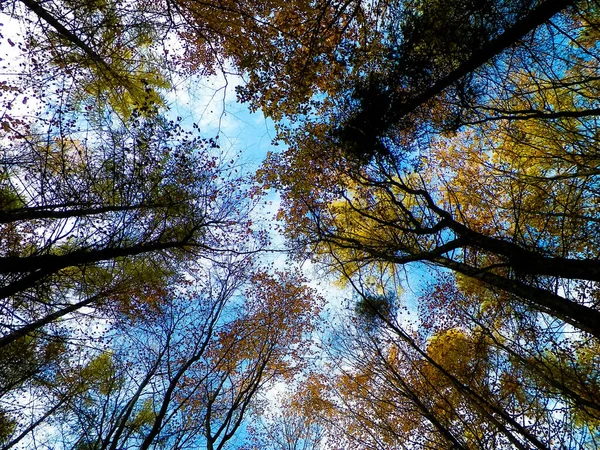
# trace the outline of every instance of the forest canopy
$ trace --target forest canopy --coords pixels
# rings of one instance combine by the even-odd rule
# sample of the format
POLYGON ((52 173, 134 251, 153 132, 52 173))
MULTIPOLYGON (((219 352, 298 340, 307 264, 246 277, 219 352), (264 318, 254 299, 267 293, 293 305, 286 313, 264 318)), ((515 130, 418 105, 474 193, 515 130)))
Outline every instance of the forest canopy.
POLYGON ((600 5, 594 1, 538 0, 291 0, 130 0, 17 0, 2 2, 0 100, 0 447, 7 449, 305 449, 598 449, 600 442, 600 5), (226 150, 218 135, 174 114, 179 86, 215 77, 237 80, 236 99, 275 123, 274 147, 256 171, 243 165, 244 149, 226 150), (278 209, 261 218, 259 206, 276 196, 278 209))

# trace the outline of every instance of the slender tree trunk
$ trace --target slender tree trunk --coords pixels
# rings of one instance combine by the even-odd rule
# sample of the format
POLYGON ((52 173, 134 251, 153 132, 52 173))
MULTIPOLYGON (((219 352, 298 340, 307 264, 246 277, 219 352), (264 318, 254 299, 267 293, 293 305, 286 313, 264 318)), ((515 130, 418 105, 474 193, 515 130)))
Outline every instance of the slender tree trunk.
POLYGON ((440 265, 472 278, 482 281, 487 284, 519 297, 538 310, 544 312, 600 339, 600 311, 574 302, 546 290, 525 284, 517 280, 512 280, 483 269, 473 267, 466 264, 457 262, 445 257, 437 257, 431 261, 440 265))
POLYGON ((87 298, 86 299, 68 306, 45 316, 20 328, 1 338, 0 339, 0 349, 8 345, 34 331, 70 313, 89 305, 95 303, 104 297, 116 291, 116 289, 103 292, 87 298))
POLYGON ((76 46, 80 48, 95 63, 101 68, 105 70, 109 73, 113 72, 110 67, 98 53, 76 35, 70 31, 44 8, 41 4, 34 0, 20 0, 23 4, 41 19, 53 27, 56 32, 76 46))
POLYGON ((43 207, 22 208, 0 212, 0 223, 10 223, 18 221, 23 221, 41 219, 62 219, 102 214, 110 212, 118 212, 139 210, 146 209, 152 209, 171 206, 167 204, 158 204, 121 205, 88 207, 82 207, 70 209, 58 209, 62 208, 82 205, 50 205, 43 207))
POLYGON ((114 259, 121 257, 129 257, 151 252, 179 248, 190 244, 190 238, 185 238, 179 240, 166 242, 156 241, 128 246, 122 247, 112 247, 95 250, 78 250, 61 255, 56 255, 52 254, 21 257, 16 256, 0 257, 0 273, 33 273, 40 271, 54 273, 67 267, 81 266, 114 259))
POLYGON ((549 20, 555 15, 575 3, 573 0, 548 0, 539 4, 526 15, 497 37, 484 44, 481 48, 472 53, 470 57, 447 75, 436 82, 431 86, 409 100, 401 99, 391 105, 391 113, 392 121, 397 121, 426 103, 449 87, 463 78, 508 48, 516 44, 526 35, 549 20))

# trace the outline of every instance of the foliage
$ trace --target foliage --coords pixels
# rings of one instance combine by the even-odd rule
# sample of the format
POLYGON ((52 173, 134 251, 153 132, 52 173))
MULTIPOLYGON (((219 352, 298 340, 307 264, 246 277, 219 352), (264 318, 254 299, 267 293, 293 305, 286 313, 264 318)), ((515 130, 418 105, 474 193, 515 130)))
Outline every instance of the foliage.
POLYGON ((549 448, 557 443, 568 448, 597 445, 596 406, 586 387, 598 371, 595 342, 599 339, 597 197, 598 191, 596 82, 599 56, 587 37, 597 29, 597 9, 586 2, 571 6, 549 2, 532 4, 501 2, 410 2, 389 30, 397 41, 387 48, 386 62, 347 78, 344 91, 331 92, 321 116, 310 116, 286 136, 289 149, 269 157, 257 177, 266 189, 279 189, 283 198, 279 216, 296 251, 340 275, 361 299, 369 299, 372 292, 385 292, 390 283, 373 275, 385 272, 399 276, 408 264, 423 263, 443 281, 434 286, 432 309, 422 309, 419 330, 405 329, 396 311, 377 330, 360 328, 342 340, 355 342, 342 349, 348 359, 338 363, 336 377, 325 376, 314 406, 333 435, 345 428, 350 447, 379 448, 549 448), (591 351, 590 361, 570 356, 591 351))
POLYGON ((20 41, 5 40, 19 55, 14 77, 0 84, 3 155, 0 178, 0 292, 2 312, 0 347, 0 440, 6 448, 35 442, 39 448, 225 448, 258 405, 258 393, 278 380, 301 387, 283 398, 281 414, 269 417, 273 428, 255 433, 256 445, 339 448, 597 448, 600 441, 599 359, 600 317, 598 88, 600 20, 594 2, 485 0, 479 1, 218 1, 18 0, 2 6, 22 27, 20 41), (254 178, 266 192, 276 188, 283 199, 277 216, 294 259, 310 258, 354 298, 340 328, 330 327, 319 343, 323 354, 309 364, 320 301, 298 273, 262 269, 251 256, 269 245, 264 231, 253 228, 250 215, 257 191, 246 191, 250 179, 234 175, 236 162, 222 156, 217 142, 168 119, 165 100, 169 87, 183 78, 217 73, 242 75, 237 97, 276 121, 284 151, 270 154, 254 178), (418 298, 418 321, 404 320, 403 278, 410 264, 430 279, 418 298))
MULTIPOLYGON (((0 298, 2 313, 0 336, 1 438, 3 447, 102 449, 206 446, 221 449, 233 438, 255 405, 258 394, 272 382, 298 374, 320 301, 298 273, 260 270, 252 257, 267 245, 267 233, 254 227, 250 218, 254 203, 247 176, 238 174, 239 162, 221 150, 216 139, 201 135, 198 125, 184 126, 181 118, 171 120, 163 99, 172 79, 180 76, 176 51, 168 61, 169 41, 181 31, 182 17, 168 12, 175 4, 144 2, 41 2, 27 0, 1 5, 20 26, 20 35, 2 38, 17 54, 13 63, 7 63, 18 75, 2 85, 2 155, 0 175, 0 298)), ((206 61, 207 72, 218 63, 206 61)))

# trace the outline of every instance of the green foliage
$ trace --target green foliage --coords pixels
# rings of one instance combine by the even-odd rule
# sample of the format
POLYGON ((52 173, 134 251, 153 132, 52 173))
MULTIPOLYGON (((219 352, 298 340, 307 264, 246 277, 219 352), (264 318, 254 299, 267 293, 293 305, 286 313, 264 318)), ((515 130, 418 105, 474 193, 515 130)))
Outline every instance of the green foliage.
POLYGON ((0 444, 3 444, 7 442, 9 438, 13 433, 16 427, 16 421, 12 418, 4 411, 0 411, 0 444))
POLYGON ((151 425, 156 418, 156 414, 153 408, 153 403, 152 399, 146 399, 139 409, 134 417, 127 424, 128 428, 135 432, 139 432, 143 428, 151 425))
POLYGON ((118 376, 113 357, 111 352, 106 351, 97 356, 84 367, 81 371, 81 376, 85 384, 102 395, 107 396, 122 386, 123 382, 122 378, 118 376))
POLYGON ((39 4, 34 0, 23 3, 27 8, 21 12, 17 7, 13 12, 25 19, 33 14, 47 25, 29 30, 26 49, 31 60, 32 76, 44 78, 43 72, 49 66, 58 69, 57 77, 67 86, 62 93, 72 105, 81 106, 81 111, 90 110, 104 111, 108 109, 120 116, 124 120, 128 120, 136 109, 148 116, 156 113, 159 108, 164 107, 163 95, 171 85, 167 78, 172 74, 164 72, 163 62, 155 48, 163 28, 169 26, 161 20, 150 22, 155 12, 150 3, 136 2, 130 5, 114 0, 89 2, 77 0, 56 1, 39 4), (71 20, 63 20, 70 16, 71 20))

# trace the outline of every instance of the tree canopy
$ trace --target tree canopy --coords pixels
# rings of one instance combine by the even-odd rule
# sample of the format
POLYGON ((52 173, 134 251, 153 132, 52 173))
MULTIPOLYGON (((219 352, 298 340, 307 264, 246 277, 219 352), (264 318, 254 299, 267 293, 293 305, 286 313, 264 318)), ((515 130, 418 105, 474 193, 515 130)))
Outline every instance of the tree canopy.
POLYGON ((76 449, 159 448, 387 449, 592 448, 600 447, 600 103, 600 18, 595 1, 535 0, 275 1, 119 0, 16 0, 2 3, 0 11, 18 31, 0 30, 0 44, 8 50, 0 87, 0 445, 4 448, 76 449), (237 99, 274 121, 280 150, 270 152, 255 174, 247 171, 222 147, 219 139, 169 111, 174 86, 219 74, 238 77, 237 99), (277 242, 257 218, 256 206, 274 192, 281 198, 273 218, 285 239, 286 269, 268 263, 277 242), (339 288, 347 300, 323 313, 323 300, 298 267, 309 260, 324 276, 329 289, 339 288))

